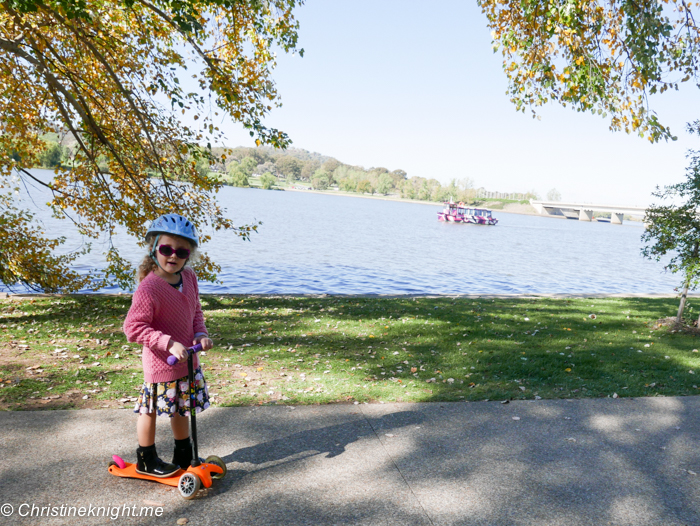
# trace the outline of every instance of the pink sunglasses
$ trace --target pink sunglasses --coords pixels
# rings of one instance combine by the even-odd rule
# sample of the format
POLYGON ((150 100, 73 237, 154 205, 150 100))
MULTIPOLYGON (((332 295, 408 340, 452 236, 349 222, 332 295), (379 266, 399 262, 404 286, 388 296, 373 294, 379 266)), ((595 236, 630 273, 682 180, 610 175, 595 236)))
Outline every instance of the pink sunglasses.
POLYGON ((176 257, 180 259, 188 259, 190 255, 190 250, 183 248, 174 249, 170 246, 166 244, 161 244, 158 248, 158 252, 165 257, 171 257, 174 253, 176 257))

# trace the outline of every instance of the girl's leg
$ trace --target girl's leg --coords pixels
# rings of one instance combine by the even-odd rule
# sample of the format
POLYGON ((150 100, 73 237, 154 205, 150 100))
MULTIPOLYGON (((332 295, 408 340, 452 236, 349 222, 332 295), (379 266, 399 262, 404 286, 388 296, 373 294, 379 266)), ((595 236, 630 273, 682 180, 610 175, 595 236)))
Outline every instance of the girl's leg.
POLYGON ((192 447, 192 443, 189 437, 189 424, 188 417, 176 413, 170 418, 171 426, 175 440, 175 445, 172 463, 179 466, 183 469, 187 469, 190 465, 193 456, 192 447))
POLYGON ((152 413, 144 414, 139 414, 137 421, 137 433, 139 446, 146 447, 153 445, 155 442, 156 416, 156 412, 152 413))
POLYGON ((137 464, 136 471, 140 473, 151 475, 157 477, 166 477, 171 475, 177 471, 177 466, 163 461, 158 457, 155 445, 156 413, 150 413, 148 414, 139 414, 137 422, 137 432, 139 447, 137 450, 137 464))
POLYGON ((182 416, 177 412, 170 418, 174 439, 179 440, 185 439, 189 437, 189 422, 188 417, 182 416))

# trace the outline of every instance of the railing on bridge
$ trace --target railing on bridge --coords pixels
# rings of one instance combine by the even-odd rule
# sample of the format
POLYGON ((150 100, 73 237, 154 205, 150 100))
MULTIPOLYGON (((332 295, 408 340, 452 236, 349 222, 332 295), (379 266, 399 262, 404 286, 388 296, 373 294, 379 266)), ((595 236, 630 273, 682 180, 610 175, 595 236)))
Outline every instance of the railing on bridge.
POLYGON ((596 205, 583 203, 558 202, 554 201, 530 200, 531 205, 542 215, 566 217, 571 217, 571 214, 577 214, 580 221, 592 221, 594 212, 610 213, 611 217, 610 222, 614 224, 622 224, 624 215, 639 216, 643 217, 646 210, 644 207, 637 207, 610 205, 596 205))

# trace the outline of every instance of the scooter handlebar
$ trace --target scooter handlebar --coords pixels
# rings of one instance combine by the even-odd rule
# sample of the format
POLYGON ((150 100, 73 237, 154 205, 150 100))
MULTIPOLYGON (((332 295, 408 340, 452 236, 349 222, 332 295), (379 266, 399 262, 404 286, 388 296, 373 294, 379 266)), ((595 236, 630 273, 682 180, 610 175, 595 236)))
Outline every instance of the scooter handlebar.
MULTIPOLYGON (((190 353, 196 353, 201 351, 203 346, 199 343, 187 349, 189 354, 190 353)), ((173 355, 169 355, 167 359, 167 363, 172 366, 176 364, 178 362, 178 358, 173 355)))

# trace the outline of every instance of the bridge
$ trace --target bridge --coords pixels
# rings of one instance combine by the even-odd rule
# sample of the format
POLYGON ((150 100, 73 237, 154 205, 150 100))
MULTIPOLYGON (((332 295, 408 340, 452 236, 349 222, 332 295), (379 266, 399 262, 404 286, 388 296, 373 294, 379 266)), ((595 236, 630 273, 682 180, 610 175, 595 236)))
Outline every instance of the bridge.
POLYGON ((638 207, 607 205, 598 205, 578 203, 548 201, 534 200, 530 200, 531 205, 542 215, 565 217, 571 217, 577 215, 580 221, 593 221, 593 212, 611 213, 611 218, 610 222, 614 224, 622 224, 624 215, 645 216, 646 207, 638 207))

